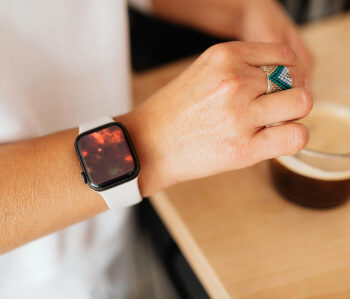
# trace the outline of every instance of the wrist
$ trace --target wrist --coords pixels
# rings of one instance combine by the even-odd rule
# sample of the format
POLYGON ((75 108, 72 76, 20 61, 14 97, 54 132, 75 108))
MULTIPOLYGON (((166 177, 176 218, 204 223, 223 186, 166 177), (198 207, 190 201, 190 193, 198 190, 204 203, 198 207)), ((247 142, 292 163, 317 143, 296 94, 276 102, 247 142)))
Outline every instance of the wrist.
POLYGON ((266 35, 261 36, 261 32, 264 32, 265 27, 278 19, 280 15, 278 11, 283 11, 282 6, 275 0, 245 0, 241 1, 240 14, 237 37, 243 41, 259 41, 272 42, 273 40, 266 39, 266 35), (268 18, 269 22, 265 22, 268 18))
POLYGON ((160 140, 154 133, 153 135, 152 125, 144 112, 139 109, 123 115, 114 118, 115 120, 124 124, 127 129, 136 152, 140 163, 141 169, 139 174, 138 181, 140 192, 143 197, 149 196, 167 187, 169 183, 163 170, 162 155, 158 154, 160 140))

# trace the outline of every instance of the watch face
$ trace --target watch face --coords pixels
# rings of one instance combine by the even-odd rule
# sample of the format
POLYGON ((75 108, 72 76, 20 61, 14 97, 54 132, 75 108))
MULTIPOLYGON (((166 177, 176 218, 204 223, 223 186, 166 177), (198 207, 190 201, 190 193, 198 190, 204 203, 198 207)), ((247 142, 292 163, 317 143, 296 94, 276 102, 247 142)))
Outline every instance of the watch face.
POLYGON ((75 144, 78 155, 88 182, 91 188, 101 191, 132 179, 137 176, 139 169, 137 158, 125 128, 119 123, 111 123, 83 133, 78 136, 75 144))

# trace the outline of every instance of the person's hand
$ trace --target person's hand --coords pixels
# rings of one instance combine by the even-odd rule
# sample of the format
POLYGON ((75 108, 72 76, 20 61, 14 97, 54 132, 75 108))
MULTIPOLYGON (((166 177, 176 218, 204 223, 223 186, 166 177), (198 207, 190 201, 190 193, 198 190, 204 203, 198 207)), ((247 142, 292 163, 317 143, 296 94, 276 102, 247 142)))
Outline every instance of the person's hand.
POLYGON ((300 64, 304 69, 304 70, 308 80, 311 75, 313 57, 310 51, 302 39, 293 21, 289 17, 281 6, 274 0, 240 0, 243 5, 240 28, 237 34, 238 38, 245 41, 264 42, 284 43, 290 46, 300 60, 300 64))
POLYGON ((207 176, 252 165, 260 161, 278 156, 293 154, 301 150, 307 144, 308 132, 304 126, 291 121, 306 116, 312 108, 312 97, 304 85, 304 77, 296 66, 296 55, 287 45, 274 44, 230 42, 213 46, 203 53, 186 71, 147 100, 137 109, 129 114, 122 116, 119 120, 125 123, 135 144, 136 150, 140 158, 141 168, 139 183, 142 194, 146 196, 178 182, 207 176), (267 83, 266 74, 256 66, 261 65, 288 65, 293 79, 293 89, 266 95, 267 83), (266 127, 266 125, 288 121, 278 126, 266 127))
POLYGON ((155 12, 159 15, 191 26, 218 36, 230 39, 237 38, 243 41, 266 42, 284 43, 290 46, 300 60, 300 65, 304 68, 307 79, 310 80, 313 61, 313 57, 310 51, 303 41, 294 23, 289 17, 277 1, 273 0, 217 0, 213 1, 193 0, 179 0, 175 1, 167 0, 153 0, 155 12))

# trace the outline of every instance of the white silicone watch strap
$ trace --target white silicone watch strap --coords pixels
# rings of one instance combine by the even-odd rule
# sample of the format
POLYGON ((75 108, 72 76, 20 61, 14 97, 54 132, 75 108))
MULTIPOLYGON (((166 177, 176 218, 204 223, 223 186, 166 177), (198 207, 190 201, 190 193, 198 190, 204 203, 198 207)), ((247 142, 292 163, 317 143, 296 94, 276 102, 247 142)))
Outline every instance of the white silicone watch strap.
MULTIPOLYGON (((140 194, 138 184, 138 176, 136 178, 130 181, 107 190, 98 192, 104 199, 106 203, 111 210, 130 206, 138 203, 142 200, 142 196, 140 194)), ((84 132, 114 121, 111 117, 105 116, 97 119, 80 125, 79 128, 79 134, 84 132)))

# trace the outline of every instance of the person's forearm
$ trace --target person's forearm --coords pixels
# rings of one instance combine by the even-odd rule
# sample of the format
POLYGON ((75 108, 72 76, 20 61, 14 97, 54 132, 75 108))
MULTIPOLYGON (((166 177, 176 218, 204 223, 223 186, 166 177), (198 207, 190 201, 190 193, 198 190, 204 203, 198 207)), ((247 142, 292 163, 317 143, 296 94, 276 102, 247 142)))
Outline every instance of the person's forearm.
POLYGON ((290 46, 300 59, 300 63, 304 68, 307 75, 307 80, 310 81, 313 62, 312 54, 301 38, 296 26, 285 11, 279 0, 273 0, 152 0, 154 13, 159 16, 203 31, 217 36, 229 39, 236 39, 244 41, 285 43, 290 46))
MULTIPOLYGON (((107 209, 106 205, 102 197, 84 184, 80 176, 81 168, 74 149, 74 141, 78 134, 78 129, 72 129, 38 138, 0 146, 0 252, 2 253, 15 248, 23 244, 93 216, 107 209)), ((132 137, 135 131, 132 126, 127 115, 116 118, 125 123, 132 137)), ((140 160, 142 169, 146 170, 148 166, 142 167, 147 155, 146 145, 141 145, 145 151, 141 151, 140 160)), ((144 181, 145 176, 141 170, 140 174, 141 192, 150 192, 144 181)))
MULTIPOLYGON (((307 129, 300 124, 290 122, 308 115, 312 107, 312 96, 305 86, 305 78, 296 65, 296 56, 290 48, 282 44, 242 43, 232 42, 213 46, 206 51, 183 73, 156 93, 131 113, 117 117, 116 120, 124 124, 129 132, 141 164, 141 169, 138 180, 141 196, 148 196, 178 182, 214 175, 223 172, 250 166, 260 161, 278 156, 294 154, 302 149, 306 145, 308 138, 307 129), (266 74, 262 69, 255 67, 261 65, 287 65, 293 80, 293 88, 274 94, 266 94, 266 74), (276 123, 282 123, 277 126, 269 126, 276 123)), ((73 145, 79 130, 73 129, 35 139, 0 146, 0 252, 4 252, 40 237, 92 216, 107 209, 102 197, 83 183, 80 176, 81 169, 73 145)))
POLYGON ((81 171, 74 149, 74 140, 78 133, 78 129, 73 129, 35 139, 0 146, 0 223, 1 227, 0 234, 0 252, 2 253, 15 248, 30 241, 92 216, 106 209, 104 202, 100 199, 98 194, 89 189, 82 181, 79 175, 81 171))
POLYGON ((221 1, 213 0, 152 0, 154 12, 158 16, 202 30, 206 31, 215 35, 219 35, 226 38, 238 37, 238 35, 241 30, 241 14, 244 4, 249 0, 223 0, 221 1))

